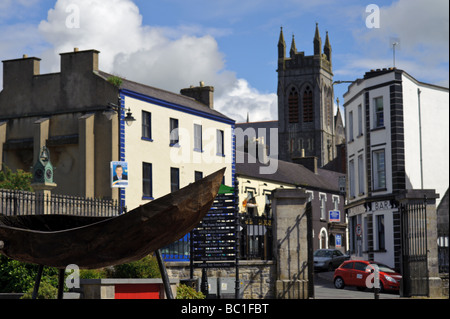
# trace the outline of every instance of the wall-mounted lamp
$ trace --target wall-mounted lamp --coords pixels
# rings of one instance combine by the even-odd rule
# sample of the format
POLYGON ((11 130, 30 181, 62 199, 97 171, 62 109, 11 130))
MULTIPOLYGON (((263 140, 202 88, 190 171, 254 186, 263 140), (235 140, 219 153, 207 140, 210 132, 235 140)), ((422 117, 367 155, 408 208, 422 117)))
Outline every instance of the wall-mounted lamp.
MULTIPOLYGON (((112 103, 108 103, 107 109, 102 113, 107 117, 108 120, 111 120, 114 115, 118 114, 120 107, 112 103)), ((124 119, 125 123, 129 126, 131 126, 136 119, 133 117, 131 111, 128 107, 126 115, 124 119)))

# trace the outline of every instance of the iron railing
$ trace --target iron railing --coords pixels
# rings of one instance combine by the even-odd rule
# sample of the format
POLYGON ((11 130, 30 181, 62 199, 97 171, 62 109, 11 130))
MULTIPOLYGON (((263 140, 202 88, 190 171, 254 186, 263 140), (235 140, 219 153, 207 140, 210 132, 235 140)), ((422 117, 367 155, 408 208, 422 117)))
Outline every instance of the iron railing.
POLYGON ((272 224, 273 220, 272 217, 266 215, 260 216, 252 216, 248 214, 240 214, 240 224, 241 228, 240 243, 240 259, 247 260, 272 260, 273 256, 273 239, 272 224))
POLYGON ((442 236, 438 237, 438 257, 439 273, 449 273, 449 248, 448 241, 449 241, 448 236, 442 236))
POLYGON ((12 216, 25 215, 41 215, 45 214, 58 215, 73 215, 77 216, 102 217, 115 216, 119 215, 121 208, 118 201, 105 199, 95 199, 72 196, 51 194, 47 194, 16 190, 0 189, 0 215, 12 216))

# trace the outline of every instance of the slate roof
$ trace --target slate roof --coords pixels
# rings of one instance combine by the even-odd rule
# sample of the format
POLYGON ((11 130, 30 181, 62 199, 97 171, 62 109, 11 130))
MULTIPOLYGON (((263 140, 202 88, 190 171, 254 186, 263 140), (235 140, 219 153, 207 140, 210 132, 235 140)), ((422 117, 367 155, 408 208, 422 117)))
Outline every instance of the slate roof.
MULTIPOLYGON (((247 159, 248 154, 244 154, 244 164, 236 162, 236 174, 274 182, 290 184, 308 189, 322 190, 332 192, 339 193, 338 180, 339 176, 344 175, 344 174, 322 169, 318 169, 318 173, 316 174, 302 165, 285 161, 278 160, 278 170, 273 174, 260 174, 260 167, 269 166, 256 161, 256 163, 250 163, 247 159)), ((238 156, 244 153, 239 152, 238 156)))
MULTIPOLYGON (((161 100, 178 105, 184 106, 192 109, 198 111, 220 117, 225 119, 235 121, 216 110, 210 108, 206 105, 190 97, 168 91, 150 86, 123 78, 121 78, 123 82, 119 88, 124 89, 138 93, 161 100)), ((113 75, 102 71, 98 71, 99 75, 106 80, 113 75)))

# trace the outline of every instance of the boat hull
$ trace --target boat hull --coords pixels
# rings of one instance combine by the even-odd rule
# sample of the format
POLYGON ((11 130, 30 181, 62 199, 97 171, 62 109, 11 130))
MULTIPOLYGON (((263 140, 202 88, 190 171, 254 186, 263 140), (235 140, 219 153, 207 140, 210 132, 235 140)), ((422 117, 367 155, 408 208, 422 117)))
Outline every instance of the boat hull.
POLYGON ((19 261, 54 267, 62 269, 71 264, 75 264, 82 269, 95 269, 135 261, 181 238, 195 227, 209 211, 218 192, 225 169, 221 169, 199 181, 117 217, 93 219, 88 220, 81 217, 33 215, 25 216, 16 219, 7 217, 0 220, 0 240, 4 243, 0 253, 19 261), (54 220, 46 224, 46 218, 54 220), (50 226, 53 223, 59 226, 50 226), (34 228, 33 224, 40 225, 34 228), (73 228, 69 225, 78 225, 73 228))

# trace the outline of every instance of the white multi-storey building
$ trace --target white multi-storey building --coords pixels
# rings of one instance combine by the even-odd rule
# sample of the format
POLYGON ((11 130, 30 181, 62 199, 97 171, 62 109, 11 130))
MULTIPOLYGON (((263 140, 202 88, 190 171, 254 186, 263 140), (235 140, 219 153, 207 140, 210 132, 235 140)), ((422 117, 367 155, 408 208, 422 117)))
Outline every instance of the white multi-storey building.
POLYGON ((442 196, 449 187, 449 89, 420 82, 404 71, 391 68, 380 70, 373 70, 351 84, 344 96, 345 100, 344 104, 347 127, 347 162, 348 172, 347 195, 347 211, 349 219, 350 249, 353 255, 379 261, 395 268, 399 268, 399 251, 400 239, 399 216, 395 199, 397 195, 406 190, 419 189, 433 189, 442 196))

